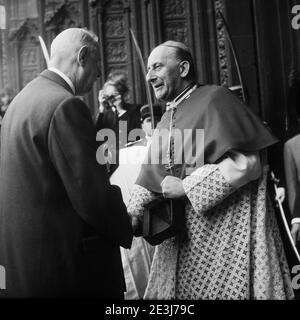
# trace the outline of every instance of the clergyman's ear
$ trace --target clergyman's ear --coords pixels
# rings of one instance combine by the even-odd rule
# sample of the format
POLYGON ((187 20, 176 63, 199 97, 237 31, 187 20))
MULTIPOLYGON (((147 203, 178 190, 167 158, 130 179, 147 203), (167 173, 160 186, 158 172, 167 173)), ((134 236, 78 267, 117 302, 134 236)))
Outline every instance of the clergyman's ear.
POLYGON ((180 66, 180 74, 182 78, 184 78, 188 75, 190 68, 190 63, 188 61, 184 60, 185 61, 181 61, 180 66))
POLYGON ((85 65, 87 59, 88 53, 88 47, 89 46, 85 45, 81 47, 78 53, 77 58, 78 63, 82 66, 85 65))

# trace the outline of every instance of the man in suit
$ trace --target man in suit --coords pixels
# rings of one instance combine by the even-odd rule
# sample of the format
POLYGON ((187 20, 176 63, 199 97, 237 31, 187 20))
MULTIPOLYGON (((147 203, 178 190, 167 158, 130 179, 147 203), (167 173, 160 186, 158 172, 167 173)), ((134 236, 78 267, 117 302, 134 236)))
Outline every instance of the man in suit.
POLYGON ((97 116, 96 125, 97 131, 109 128, 114 132, 116 139, 115 143, 111 144, 108 141, 107 145, 110 156, 110 160, 107 166, 110 176, 116 170, 119 164, 120 149, 125 147, 130 132, 135 129, 140 128, 140 105, 128 103, 126 101, 128 96, 129 90, 127 83, 126 74, 114 71, 110 73, 107 80, 99 92, 99 112, 97 116))
POLYGON ((70 28, 59 34, 52 42, 49 68, 28 84, 13 100, 4 118, 1 137, 0 204, 0 263, 6 270, 6 290, 0 290, 0 297, 83 297, 122 298, 125 288, 119 246, 130 248, 132 237, 132 230, 125 206, 122 200, 120 189, 110 184, 105 167, 98 164, 96 160, 96 131, 87 105, 75 95, 82 95, 88 92, 99 74, 99 47, 96 36, 90 32, 80 28, 70 28))
POLYGON ((292 138, 287 141, 284 146, 284 161, 288 200, 289 207, 292 217, 292 225, 291 232, 294 242, 300 241, 300 135, 298 134, 292 138))

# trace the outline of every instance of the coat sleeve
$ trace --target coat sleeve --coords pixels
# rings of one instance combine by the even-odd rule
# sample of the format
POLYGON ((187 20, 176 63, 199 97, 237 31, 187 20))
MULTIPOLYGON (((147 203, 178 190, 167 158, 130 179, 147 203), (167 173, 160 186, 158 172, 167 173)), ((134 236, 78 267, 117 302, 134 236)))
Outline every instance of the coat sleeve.
POLYGON ((287 142, 284 146, 284 162, 285 174, 287 190, 289 208, 292 215, 293 213, 295 204, 297 185, 297 169, 291 148, 291 147, 287 142))
POLYGON ((101 235, 113 242, 126 248, 130 247, 132 239, 132 229, 129 216, 125 207, 119 187, 110 185, 107 173, 105 167, 97 163, 96 158, 97 145, 95 128, 93 124, 91 116, 86 105, 78 98, 73 97, 65 100, 60 104, 54 113, 49 127, 48 140, 48 145, 50 157, 63 183, 69 197, 71 203, 74 209, 84 221, 92 227, 101 235))
POLYGON ((139 185, 135 184, 133 187, 131 194, 131 197, 129 201, 128 208, 128 212, 131 217, 133 230, 134 230, 134 235, 137 237, 142 235, 142 225, 144 213, 145 205, 152 201, 152 200, 156 198, 154 193, 139 185))

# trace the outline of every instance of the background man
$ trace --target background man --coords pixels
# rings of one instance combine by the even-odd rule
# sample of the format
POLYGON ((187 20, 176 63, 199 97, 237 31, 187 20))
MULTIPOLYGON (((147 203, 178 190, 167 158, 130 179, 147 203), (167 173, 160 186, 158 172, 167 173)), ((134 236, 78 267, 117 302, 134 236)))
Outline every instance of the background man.
POLYGON ((109 152, 111 153, 111 163, 107 166, 110 176, 116 169, 119 162, 119 149, 124 148, 127 143, 128 133, 135 128, 140 128, 140 105, 127 103, 127 100, 129 92, 129 88, 127 84, 127 78, 124 73, 112 72, 109 75, 107 80, 99 92, 98 101, 99 99, 99 113, 96 122, 96 127, 97 131, 108 128, 114 131, 116 139, 116 145, 108 145, 109 152), (122 121, 123 126, 119 125, 122 121), (126 123, 126 129, 123 127, 126 123))
POLYGON ((287 189, 288 201, 290 212, 292 216, 292 225, 291 232, 295 245, 300 239, 300 135, 298 134, 292 138, 287 141, 284 146, 284 163, 286 179, 287 189))
POLYGON ((99 46, 96 38, 91 32, 77 28, 71 28, 60 33, 51 44, 50 68, 42 73, 22 90, 12 102, 4 118, 1 136, 1 160, 0 179, 1 183, 0 202, 0 264, 6 268, 6 290, 1 290, 0 295, 6 297, 97 297, 122 298, 125 288, 119 246, 130 247, 132 236, 132 230, 119 188, 111 186, 105 168, 96 162, 96 133, 89 110, 85 103, 75 95, 82 95, 88 92, 99 74, 99 46))
POLYGON ((128 210, 132 216, 132 221, 136 235, 140 235, 144 206, 159 194, 163 194, 165 198, 180 199, 185 202, 185 232, 175 237, 167 239, 156 247, 145 297, 151 299, 284 299, 293 297, 287 264, 273 211, 266 196, 266 171, 260 157, 259 152, 277 141, 257 117, 236 97, 226 88, 215 86, 197 86, 192 57, 187 47, 179 42, 167 41, 154 49, 149 56, 147 79, 152 86, 157 99, 169 102, 169 109, 163 116, 154 135, 148 154, 148 164, 143 165, 132 194, 128 210), (197 129, 204 129, 204 146, 198 146, 193 139, 182 139, 181 148, 175 148, 172 137, 174 128, 182 132, 186 129, 191 129, 195 134, 197 129), (154 143, 156 137, 162 129, 171 131, 171 138, 160 147, 154 143), (169 164, 151 164, 151 159, 169 158, 169 164), (178 160, 183 154, 177 150, 192 150, 192 153, 183 155, 181 164, 178 160), (191 157, 199 152, 193 164, 191 157))
MULTIPOLYGON (((153 130, 152 127, 150 113, 150 109, 149 105, 145 105, 141 108, 140 115, 140 119, 142 130, 143 130, 144 138, 137 141, 131 142, 128 143, 126 148, 120 149, 120 165, 114 174, 110 178, 111 183, 116 184, 121 187, 123 198, 124 203, 127 205, 129 201, 132 188, 139 174, 142 163, 147 153, 148 148, 151 143, 151 138, 153 130)), ((153 105, 154 115, 154 121, 155 127, 160 120, 162 114, 162 110, 160 105, 153 105)))
MULTIPOLYGON (((140 171, 141 165, 146 155, 148 148, 151 143, 151 138, 153 130, 151 120, 150 105, 144 105, 140 111, 141 126, 146 136, 141 140, 129 143, 127 148, 120 149, 120 165, 113 174, 110 179, 111 183, 118 185, 121 189, 123 198, 126 205, 128 205, 133 186, 137 178, 140 171)), ((154 251, 154 247, 150 245, 142 238, 134 238, 130 250, 121 248, 122 261, 125 275, 126 287, 125 299, 142 299, 144 295, 147 284, 151 266, 154 251)), ((155 126, 160 120, 162 113, 162 109, 160 105, 153 105, 154 121, 155 126)))

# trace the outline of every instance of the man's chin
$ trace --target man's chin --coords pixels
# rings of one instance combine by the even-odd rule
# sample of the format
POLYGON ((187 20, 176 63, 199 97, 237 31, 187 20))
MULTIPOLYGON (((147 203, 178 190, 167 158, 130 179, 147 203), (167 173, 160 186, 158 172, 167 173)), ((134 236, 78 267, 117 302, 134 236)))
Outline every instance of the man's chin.
POLYGON ((159 101, 165 101, 165 96, 167 95, 163 94, 155 94, 156 99, 159 101))

